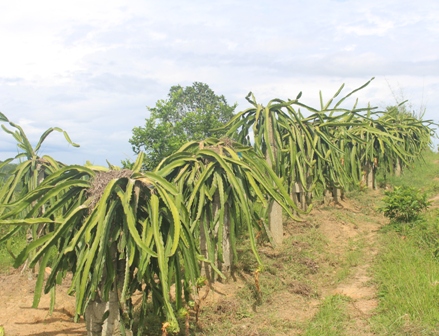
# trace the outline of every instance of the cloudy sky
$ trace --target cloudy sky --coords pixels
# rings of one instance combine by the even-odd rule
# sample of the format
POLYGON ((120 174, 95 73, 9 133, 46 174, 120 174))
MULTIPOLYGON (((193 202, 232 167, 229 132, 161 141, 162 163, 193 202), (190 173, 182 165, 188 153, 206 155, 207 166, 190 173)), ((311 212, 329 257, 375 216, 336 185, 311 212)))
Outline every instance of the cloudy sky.
MULTIPOLYGON (((382 108, 408 98, 413 110, 426 109, 425 118, 439 120, 439 0, 371 0, 367 1, 347 0, 207 1, 195 0, 139 1, 96 0, 54 1, 47 0, 33 1, 0 1, 0 110, 12 121, 22 126, 34 144, 48 127, 62 127, 81 148, 74 148, 66 143, 61 134, 53 133, 40 151, 66 163, 84 163, 88 160, 96 164, 119 163, 122 159, 135 158, 128 141, 133 127, 143 125, 148 114, 146 108, 165 98, 172 84, 190 85, 195 81, 205 82, 218 94, 223 94, 230 103, 238 103, 238 111, 248 107, 244 98, 249 91, 253 92, 259 102, 264 104, 273 98, 288 99, 303 91, 302 102, 317 106, 319 89, 327 99, 345 82, 346 93, 374 77, 369 87, 356 95, 363 106, 369 103, 382 108)), ((0 132, 0 161, 17 153, 15 142, 10 135, 0 132)))

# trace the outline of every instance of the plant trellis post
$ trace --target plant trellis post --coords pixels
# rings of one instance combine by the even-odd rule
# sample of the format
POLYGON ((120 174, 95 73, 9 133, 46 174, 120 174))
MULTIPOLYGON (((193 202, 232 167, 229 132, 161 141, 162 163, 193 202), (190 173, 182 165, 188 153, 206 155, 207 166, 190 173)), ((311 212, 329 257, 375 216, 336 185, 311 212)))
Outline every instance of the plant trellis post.
MULTIPOLYGON (((281 245, 283 240, 283 230, 282 207, 274 200, 270 202, 269 217, 269 222, 270 232, 272 236, 273 242, 277 245, 281 245)), ((277 149, 274 138, 273 129, 273 124, 270 116, 268 119, 269 125, 268 129, 269 135, 269 145, 273 154, 273 157, 276 158, 277 149)), ((275 163, 271 161, 271 158, 267 150, 266 159, 269 167, 274 167, 275 163)))

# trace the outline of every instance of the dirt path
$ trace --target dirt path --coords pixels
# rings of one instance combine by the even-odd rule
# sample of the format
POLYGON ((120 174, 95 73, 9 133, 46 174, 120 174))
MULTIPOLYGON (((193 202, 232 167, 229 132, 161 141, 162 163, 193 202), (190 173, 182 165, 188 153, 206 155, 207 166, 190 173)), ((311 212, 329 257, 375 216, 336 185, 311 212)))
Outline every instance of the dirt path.
POLYGON ((386 222, 385 218, 371 210, 370 212, 366 210, 369 215, 365 215, 360 212, 360 208, 364 212, 365 208, 363 204, 357 206, 352 201, 340 203, 344 207, 339 211, 348 213, 352 221, 344 221, 333 214, 328 216, 328 221, 322 222, 321 229, 330 241, 329 249, 335 253, 341 249, 349 249, 345 242, 352 241, 362 246, 360 251, 361 255, 357 264, 351 268, 348 276, 333 288, 324 289, 324 296, 338 294, 347 296, 350 299, 348 307, 349 325, 346 331, 346 335, 354 335, 363 336, 374 335, 370 328, 368 320, 373 314, 378 305, 377 290, 372 282, 371 271, 371 267, 378 252, 377 232, 386 222))
MULTIPOLYGON (((373 259, 377 252, 372 248, 365 254, 364 263, 354 269, 351 276, 344 282, 338 285, 332 294, 340 294, 345 295, 351 299, 348 309, 348 313, 350 318, 350 323, 347 334, 366 335, 374 335, 370 330, 368 319, 373 315, 374 311, 378 306, 377 293, 375 286, 371 283, 370 268, 373 259)), ((372 240, 368 244, 374 244, 376 237, 371 234, 368 238, 372 240)))

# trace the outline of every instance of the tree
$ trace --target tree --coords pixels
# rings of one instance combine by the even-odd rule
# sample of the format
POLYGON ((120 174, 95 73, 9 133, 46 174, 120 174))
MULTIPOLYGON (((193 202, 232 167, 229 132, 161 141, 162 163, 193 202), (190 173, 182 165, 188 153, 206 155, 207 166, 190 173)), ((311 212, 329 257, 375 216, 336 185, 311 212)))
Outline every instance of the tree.
POLYGON ((179 85, 171 87, 167 99, 158 100, 155 107, 147 107, 151 115, 147 119, 144 127, 140 126, 133 129, 133 136, 129 141, 132 145, 133 150, 137 155, 141 150, 146 153, 145 167, 149 170, 154 169, 162 159, 172 154, 188 141, 198 141, 210 137, 221 137, 225 131, 216 131, 212 130, 222 126, 232 118, 236 105, 229 106, 223 95, 218 96, 210 89, 208 85, 200 82, 194 82, 192 86, 184 87, 179 85))

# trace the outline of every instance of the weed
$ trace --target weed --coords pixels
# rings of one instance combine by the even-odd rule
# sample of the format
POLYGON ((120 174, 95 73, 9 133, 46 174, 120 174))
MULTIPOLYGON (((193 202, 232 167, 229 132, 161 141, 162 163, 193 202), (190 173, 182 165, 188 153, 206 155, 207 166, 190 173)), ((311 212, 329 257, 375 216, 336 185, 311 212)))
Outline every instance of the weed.
POLYGON ((399 187, 395 187, 395 189, 391 191, 386 191, 383 200, 384 206, 378 209, 392 221, 401 222, 409 222, 418 218, 421 212, 427 209, 430 203, 427 199, 426 193, 421 193, 420 190, 410 187, 404 186, 399 187))

